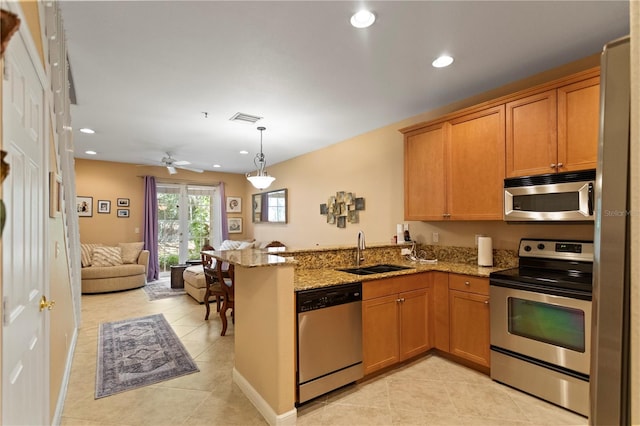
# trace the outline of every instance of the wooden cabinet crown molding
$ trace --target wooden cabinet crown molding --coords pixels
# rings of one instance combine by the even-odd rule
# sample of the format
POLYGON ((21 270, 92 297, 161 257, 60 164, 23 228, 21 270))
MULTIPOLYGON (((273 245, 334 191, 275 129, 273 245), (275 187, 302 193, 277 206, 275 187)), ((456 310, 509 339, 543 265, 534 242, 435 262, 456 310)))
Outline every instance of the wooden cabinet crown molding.
POLYGON ((427 127, 436 125, 485 109, 515 101, 519 99, 572 84, 591 78, 600 77, 600 67, 598 66, 572 74, 511 93, 492 99, 453 111, 435 119, 419 123, 399 129, 399 132, 405 135, 421 130, 427 127))

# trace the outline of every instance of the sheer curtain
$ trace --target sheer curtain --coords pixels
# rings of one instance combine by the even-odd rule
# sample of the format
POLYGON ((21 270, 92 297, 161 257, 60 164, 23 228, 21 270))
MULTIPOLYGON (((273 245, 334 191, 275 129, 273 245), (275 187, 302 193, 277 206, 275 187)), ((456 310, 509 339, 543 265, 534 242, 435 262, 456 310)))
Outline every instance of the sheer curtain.
POLYGON ((219 248, 221 243, 229 238, 227 218, 225 190, 225 186, 224 182, 220 182, 218 186, 219 188, 218 195, 219 193, 219 200, 218 200, 220 208, 220 216, 220 227, 219 232, 216 232, 215 235, 221 235, 221 240, 213 247, 219 248))
POLYGON ((147 281, 156 281, 159 277, 158 242, 157 198, 156 181, 155 176, 144 176, 145 191, 144 212, 144 233, 143 233, 145 249, 150 251, 147 281))

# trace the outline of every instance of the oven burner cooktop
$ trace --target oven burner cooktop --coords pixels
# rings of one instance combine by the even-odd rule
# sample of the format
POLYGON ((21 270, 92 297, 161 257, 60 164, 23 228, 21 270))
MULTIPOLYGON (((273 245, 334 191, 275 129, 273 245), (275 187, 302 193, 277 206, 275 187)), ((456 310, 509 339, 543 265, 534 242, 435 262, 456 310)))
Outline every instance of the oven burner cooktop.
POLYGON ((582 291, 591 293, 592 289, 592 274, 588 273, 574 273, 567 271, 558 271, 520 267, 492 273, 490 274, 490 278, 495 278, 507 280, 553 287, 582 291))
POLYGON ((522 239, 520 243, 519 256, 520 267, 496 272, 490 274, 490 280, 503 280, 520 283, 524 286, 528 284, 537 286, 563 289, 591 294, 592 290, 593 242, 576 241, 538 240, 522 239))

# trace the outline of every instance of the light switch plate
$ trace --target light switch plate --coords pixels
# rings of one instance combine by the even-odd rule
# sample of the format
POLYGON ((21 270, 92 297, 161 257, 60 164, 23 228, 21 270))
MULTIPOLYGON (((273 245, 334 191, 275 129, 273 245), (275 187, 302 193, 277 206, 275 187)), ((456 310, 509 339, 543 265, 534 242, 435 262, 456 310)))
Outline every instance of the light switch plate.
POLYGON ((438 243, 439 241, 439 233, 435 232, 433 232, 432 235, 432 239, 433 243, 438 243))

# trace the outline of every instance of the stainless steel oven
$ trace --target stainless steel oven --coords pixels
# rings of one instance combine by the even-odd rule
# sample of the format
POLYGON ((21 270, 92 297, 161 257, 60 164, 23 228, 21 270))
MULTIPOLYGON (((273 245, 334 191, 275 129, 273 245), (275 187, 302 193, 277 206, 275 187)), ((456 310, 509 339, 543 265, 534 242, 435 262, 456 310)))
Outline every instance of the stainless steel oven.
POLYGON ((591 339, 593 242, 578 241, 534 240, 523 239, 520 243, 518 268, 490 274, 491 376, 494 380, 504 383, 581 414, 587 416, 589 404, 589 382, 591 339))
POLYGON ((504 179, 504 221, 594 221, 594 202, 595 170, 571 172, 504 179))

